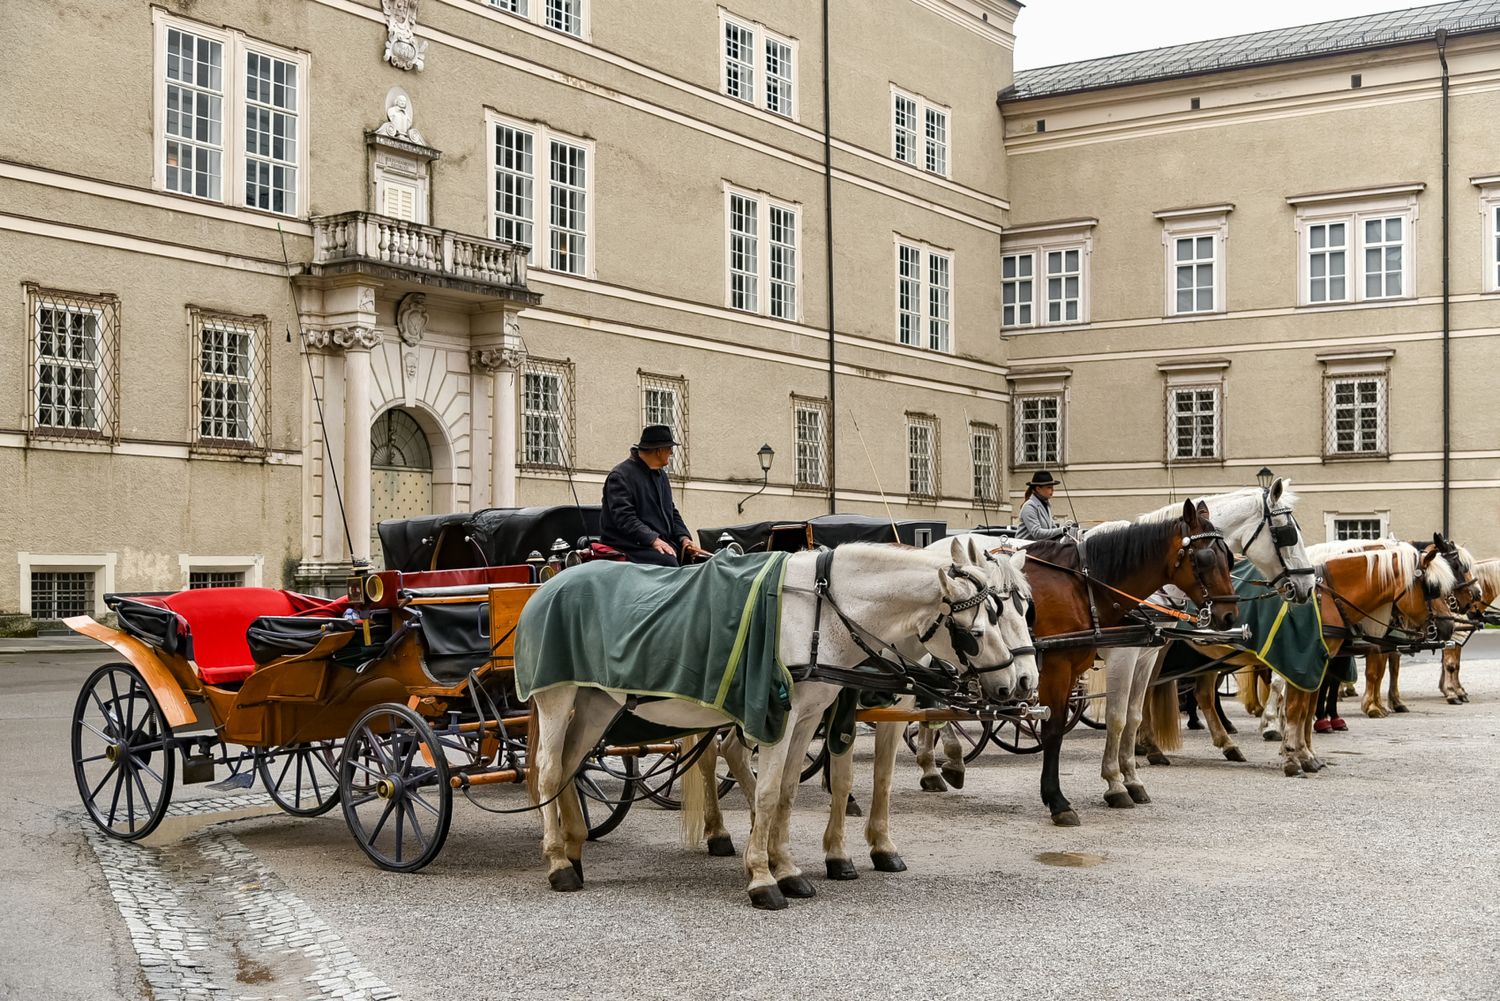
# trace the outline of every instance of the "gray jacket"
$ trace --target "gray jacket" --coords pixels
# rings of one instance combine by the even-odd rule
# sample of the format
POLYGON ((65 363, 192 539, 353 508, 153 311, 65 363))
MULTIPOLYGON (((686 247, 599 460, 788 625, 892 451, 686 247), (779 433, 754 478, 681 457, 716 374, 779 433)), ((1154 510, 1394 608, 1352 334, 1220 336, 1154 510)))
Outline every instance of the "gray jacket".
POLYGON ((1020 513, 1021 528, 1017 537, 1037 541, 1053 540, 1064 535, 1066 530, 1057 525, 1047 504, 1039 495, 1033 495, 1022 507, 1020 513))

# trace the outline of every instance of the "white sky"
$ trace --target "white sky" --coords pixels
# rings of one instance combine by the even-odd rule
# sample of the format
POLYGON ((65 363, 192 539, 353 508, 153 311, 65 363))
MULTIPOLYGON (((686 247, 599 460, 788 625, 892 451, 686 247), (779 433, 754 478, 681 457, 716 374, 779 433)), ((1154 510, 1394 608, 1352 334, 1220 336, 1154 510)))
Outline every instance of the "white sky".
POLYGON ((1031 68, 1226 36, 1425 5, 1421 0, 1022 0, 1026 4, 1017 23, 1016 69, 1031 68))

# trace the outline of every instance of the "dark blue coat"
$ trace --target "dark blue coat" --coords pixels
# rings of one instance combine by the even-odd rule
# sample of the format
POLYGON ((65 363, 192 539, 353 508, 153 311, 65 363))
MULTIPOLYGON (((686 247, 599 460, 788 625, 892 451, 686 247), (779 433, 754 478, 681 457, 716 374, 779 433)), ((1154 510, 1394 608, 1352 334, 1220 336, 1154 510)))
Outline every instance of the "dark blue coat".
POLYGON ((677 549, 690 534, 674 503, 670 480, 665 470, 652 470, 635 455, 618 464, 608 475, 603 488, 599 541, 624 553, 633 562, 658 563, 675 567, 679 561, 653 550, 652 544, 659 537, 677 549))

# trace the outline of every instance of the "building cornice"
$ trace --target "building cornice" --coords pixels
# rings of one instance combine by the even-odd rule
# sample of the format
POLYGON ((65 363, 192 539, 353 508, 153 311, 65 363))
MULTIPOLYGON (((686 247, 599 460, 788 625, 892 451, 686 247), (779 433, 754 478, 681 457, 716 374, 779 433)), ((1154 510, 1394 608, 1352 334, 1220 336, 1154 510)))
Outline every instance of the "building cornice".
POLYGON ((1234 203, 1221 203, 1207 206, 1178 208, 1153 211, 1153 216, 1159 220, 1171 220, 1226 215, 1235 209, 1234 203))
POLYGON ((1470 183, 1474 186, 1483 188, 1485 187, 1500 186, 1500 173, 1494 173, 1492 174, 1474 176, 1470 178, 1470 183))
POLYGON ((1006 238, 1017 236, 1038 236, 1088 230, 1097 226, 1099 222, 1098 218, 1088 217, 1052 221, 1005 227, 1002 236, 1006 238))
POLYGON ((1406 194, 1415 195, 1426 189, 1426 182, 1412 181, 1387 185, 1309 193, 1287 196, 1285 200, 1289 204, 1295 206, 1372 199, 1406 194))

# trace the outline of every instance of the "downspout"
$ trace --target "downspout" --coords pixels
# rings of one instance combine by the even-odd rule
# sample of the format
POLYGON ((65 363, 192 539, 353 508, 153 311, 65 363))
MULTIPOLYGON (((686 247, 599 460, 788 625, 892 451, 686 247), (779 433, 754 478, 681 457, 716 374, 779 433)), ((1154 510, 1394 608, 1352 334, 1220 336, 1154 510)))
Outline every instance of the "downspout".
POLYGON ((829 402, 826 451, 829 483, 828 504, 830 513, 836 512, 837 470, 836 428, 837 424, 835 299, 831 151, 830 41, 830 0, 822 0, 822 59, 824 180, 825 210, 825 269, 826 277, 828 358, 827 377, 829 402))
POLYGON ((1451 461, 1450 279, 1449 164, 1449 70, 1445 53, 1448 30, 1439 27, 1434 35, 1441 67, 1442 143, 1441 167, 1442 171, 1442 205, 1441 216, 1442 240, 1442 530, 1445 537, 1450 537, 1451 461))

